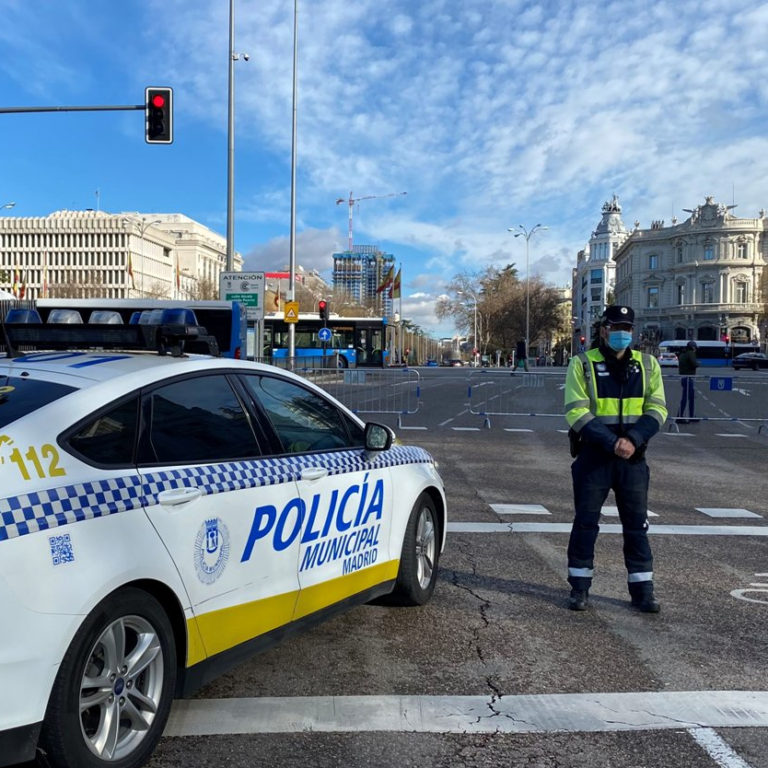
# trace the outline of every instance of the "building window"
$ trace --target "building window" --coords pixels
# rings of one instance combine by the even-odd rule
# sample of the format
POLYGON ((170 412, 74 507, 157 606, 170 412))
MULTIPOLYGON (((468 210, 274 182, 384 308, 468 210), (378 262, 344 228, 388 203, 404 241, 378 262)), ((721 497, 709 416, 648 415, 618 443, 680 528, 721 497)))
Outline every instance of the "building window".
POLYGON ((600 302, 602 299, 602 288, 592 288, 591 291, 591 302, 600 302))
POLYGON ((740 259, 748 259, 748 254, 747 243, 739 243, 737 246, 737 257, 740 259))
POLYGON ((685 284, 681 283, 676 286, 677 298, 677 304, 682 306, 685 302, 685 284))
POLYGON ((711 243, 705 243, 704 250, 704 260, 714 260, 714 251, 713 247, 711 243))
POLYGON ((701 291, 702 303, 714 303, 714 282, 706 282, 701 284, 701 291))
POLYGON ((603 271, 600 269, 593 269, 590 273, 590 281, 592 284, 599 283, 603 283, 603 271))
POLYGON ((678 263, 682 263, 683 261, 683 247, 681 246, 677 246, 676 249, 676 262, 678 263))
POLYGON ((650 287, 648 289, 647 296, 648 300, 647 305, 648 308, 658 308, 659 304, 659 287, 650 287))
POLYGON ((748 299, 748 286, 747 282, 741 281, 735 283, 734 290, 734 299, 735 303, 739 303, 743 304, 747 303, 748 299))
POLYGON ((648 256, 648 270, 656 270, 658 267, 658 257, 655 253, 648 256))

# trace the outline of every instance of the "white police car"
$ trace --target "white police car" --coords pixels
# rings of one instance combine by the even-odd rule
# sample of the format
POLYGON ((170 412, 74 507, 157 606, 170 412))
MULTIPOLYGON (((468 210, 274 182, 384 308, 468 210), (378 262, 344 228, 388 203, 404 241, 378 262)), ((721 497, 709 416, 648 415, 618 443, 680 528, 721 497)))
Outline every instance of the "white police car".
MULTIPOLYGON (((442 482, 430 455, 418 448, 394 445, 389 427, 363 423, 323 391, 296 376, 264 365, 200 355, 175 356, 119 351, 140 344, 114 326, 98 352, 75 349, 77 343, 97 343, 100 326, 75 328, 58 337, 59 326, 5 324, 0 331, 0 680, 0 766, 31 759, 39 747, 53 767, 139 766, 146 762, 161 735, 174 695, 186 695, 227 668, 296 629, 323 619, 332 612, 390 592, 400 604, 424 604, 433 592, 446 529, 446 505, 442 482)), ((190 331, 174 324, 130 331, 178 355, 190 331)))

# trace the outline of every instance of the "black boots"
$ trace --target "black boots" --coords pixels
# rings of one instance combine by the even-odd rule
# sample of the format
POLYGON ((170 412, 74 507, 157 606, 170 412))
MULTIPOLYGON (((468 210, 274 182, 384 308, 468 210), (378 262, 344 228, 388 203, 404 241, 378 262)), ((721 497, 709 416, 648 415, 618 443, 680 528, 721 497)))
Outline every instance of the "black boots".
POLYGON ((569 609, 576 611, 583 611, 587 609, 588 603, 588 592, 585 590, 572 589, 570 594, 569 603, 569 609))
POLYGON ((650 613, 658 613, 660 610, 660 605, 654 596, 653 581, 646 581, 639 584, 629 584, 629 589, 632 608, 641 612, 650 613))
POLYGON ((631 597, 631 604, 633 608, 641 612, 652 613, 658 613, 660 610, 660 604, 654 597, 653 592, 643 594, 634 596, 631 597))

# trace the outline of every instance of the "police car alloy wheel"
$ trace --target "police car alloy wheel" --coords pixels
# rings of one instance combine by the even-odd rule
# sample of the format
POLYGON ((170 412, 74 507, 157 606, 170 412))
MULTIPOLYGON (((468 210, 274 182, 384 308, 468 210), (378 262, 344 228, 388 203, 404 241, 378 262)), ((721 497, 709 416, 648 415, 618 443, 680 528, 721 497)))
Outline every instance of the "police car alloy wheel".
POLYGON ((75 636, 60 667, 50 698, 41 744, 51 766, 119 766, 125 768, 143 765, 160 739, 168 717, 174 693, 176 673, 176 656, 171 625, 162 606, 151 595, 135 588, 126 588, 110 596, 94 609, 75 636))
POLYGON ((422 494, 417 501, 411 513, 405 534, 396 588, 393 594, 393 602, 402 605, 423 605, 428 602, 434 590, 437 576, 437 564, 439 553, 437 538, 437 515, 433 501, 427 494, 422 494))

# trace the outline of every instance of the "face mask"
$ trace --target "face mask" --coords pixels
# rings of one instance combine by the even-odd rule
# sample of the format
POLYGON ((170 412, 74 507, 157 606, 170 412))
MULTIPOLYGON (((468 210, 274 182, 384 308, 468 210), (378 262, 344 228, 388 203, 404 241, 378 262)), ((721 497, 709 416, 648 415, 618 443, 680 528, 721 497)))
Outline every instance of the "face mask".
POLYGON ((608 344, 611 349, 617 352, 619 352, 625 349, 631 344, 632 338, 632 333, 629 331, 609 331, 608 344))

